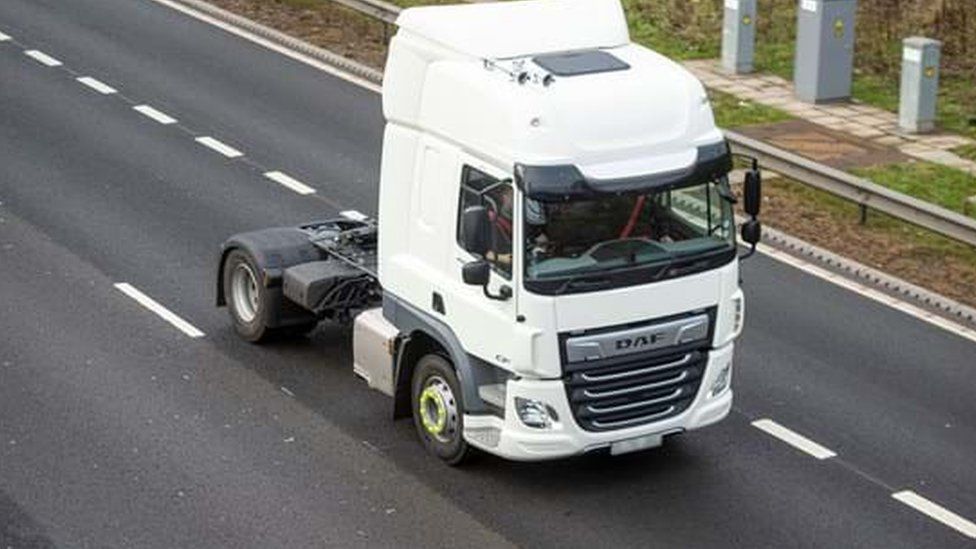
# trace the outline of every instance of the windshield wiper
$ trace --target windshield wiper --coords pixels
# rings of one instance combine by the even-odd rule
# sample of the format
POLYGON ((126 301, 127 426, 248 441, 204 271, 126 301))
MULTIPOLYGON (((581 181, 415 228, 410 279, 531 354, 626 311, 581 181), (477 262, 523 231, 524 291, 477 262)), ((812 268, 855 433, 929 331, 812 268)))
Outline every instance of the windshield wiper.
POLYGON ((732 247, 728 244, 723 243, 714 245, 706 248, 674 256, 665 268, 658 272, 655 278, 658 281, 666 272, 671 276, 679 276, 692 271, 697 271, 702 268, 706 268, 713 262, 716 257, 728 252, 732 247), (678 264, 677 268, 674 264, 678 264))
POLYGON ((611 284, 611 279, 604 277, 591 280, 587 279, 586 275, 578 275, 567 278, 565 282, 554 292, 554 295, 560 295, 569 290, 575 290, 592 291, 604 288, 611 284))

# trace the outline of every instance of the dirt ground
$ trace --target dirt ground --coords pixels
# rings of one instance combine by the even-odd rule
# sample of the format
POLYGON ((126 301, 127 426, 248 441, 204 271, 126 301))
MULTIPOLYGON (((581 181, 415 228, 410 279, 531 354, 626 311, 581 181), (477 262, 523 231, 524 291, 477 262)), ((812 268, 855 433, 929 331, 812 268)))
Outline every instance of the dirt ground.
MULTIPOLYGON (((782 180, 771 180, 765 187, 763 222, 787 233, 917 284, 972 306, 976 306, 976 248, 946 239, 877 213, 871 213, 867 224, 860 224, 858 208, 854 205, 800 185, 782 180)), ((378 69, 382 69, 386 54, 384 25, 331 2, 323 0, 209 0, 214 4, 378 69)))
POLYGON ((385 25, 327 0, 209 0, 210 3, 344 56, 374 68, 382 70, 386 58, 385 25))

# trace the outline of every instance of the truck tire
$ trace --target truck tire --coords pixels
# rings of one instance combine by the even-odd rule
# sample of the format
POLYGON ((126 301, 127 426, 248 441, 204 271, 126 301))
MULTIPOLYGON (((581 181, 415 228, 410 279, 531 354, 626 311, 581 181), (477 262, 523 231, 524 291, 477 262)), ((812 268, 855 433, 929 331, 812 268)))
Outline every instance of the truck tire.
POLYGON ((273 334, 266 321, 271 307, 267 289, 259 282, 258 275, 260 271, 251 255, 240 249, 234 249, 227 257, 224 265, 223 280, 228 310, 235 329, 239 336, 248 342, 257 343, 265 340, 273 334))
POLYGON ((469 446, 463 437, 463 407, 459 382, 451 363, 441 355, 429 354, 420 358, 415 367, 412 380, 412 414, 419 437, 427 450, 449 465, 458 465, 469 455, 469 446))

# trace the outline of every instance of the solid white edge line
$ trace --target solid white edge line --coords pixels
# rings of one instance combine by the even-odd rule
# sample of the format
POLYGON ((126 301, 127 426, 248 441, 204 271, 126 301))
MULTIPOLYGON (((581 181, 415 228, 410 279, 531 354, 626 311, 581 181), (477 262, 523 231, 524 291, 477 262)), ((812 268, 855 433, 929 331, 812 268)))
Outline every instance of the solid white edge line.
POLYGON ((891 494, 893 498, 934 519, 972 539, 976 539, 976 524, 929 500, 910 490, 905 490, 891 494))
POLYGON ((913 305, 897 298, 861 284, 842 275, 836 274, 820 267, 764 244, 760 244, 756 249, 761 253, 771 258, 794 267, 816 277, 846 289, 867 298, 900 311, 911 316, 976 343, 976 331, 913 305))
POLYGON ((836 457, 836 453, 821 445, 769 419, 761 419, 751 422, 753 426, 782 441, 820 460, 836 457))
POLYGON ((128 296, 147 309, 168 322, 188 336, 192 338, 199 338, 205 335, 202 331, 197 328, 137 289, 127 283, 116 283, 114 286, 120 291, 128 296))
POLYGON ((177 122, 176 119, 148 105, 140 105, 132 107, 134 108, 132 109, 159 123, 165 125, 173 124, 177 122))
POLYGON ((54 67, 61 66, 62 62, 55 58, 39 50, 25 50, 24 54, 41 63, 49 67, 54 67))
POLYGON ((235 158, 243 156, 243 153, 236 149, 210 136, 205 136, 196 138, 195 141, 219 153, 228 158, 235 158))
POLYGON ((358 211, 354 210, 348 210, 340 212, 341 216, 354 221, 366 221, 368 218, 368 216, 358 211))
POLYGON ((314 67, 336 77, 360 86, 377 93, 381 93, 381 87, 367 80, 335 67, 329 65, 311 57, 277 44, 243 29, 222 21, 183 5, 167 0, 153 0, 158 3, 166 6, 254 43, 298 61, 314 67))
POLYGON ((75 79, 80 83, 100 93, 105 95, 117 93, 116 89, 90 76, 85 76, 75 79))
POLYGON ((12 38, 9 35, 5 34, 2 32, 0 32, 0 42, 8 41, 12 38))
MULTIPOLYGON (((930 313, 901 300, 896 299, 851 281, 841 282, 840 278, 820 268, 764 245, 760 243, 758 250, 769 257, 797 268, 813 276, 817 277, 884 304, 950 332, 976 342, 976 330, 972 330, 942 317, 930 313)), ((187 7, 168 0, 153 0, 173 9, 293 59, 297 60, 329 74, 379 94, 383 91, 380 86, 342 70, 275 43, 244 30, 187 7)))
POLYGON ((315 189, 279 171, 269 171, 264 174, 266 177, 299 194, 306 195, 316 193, 315 189))

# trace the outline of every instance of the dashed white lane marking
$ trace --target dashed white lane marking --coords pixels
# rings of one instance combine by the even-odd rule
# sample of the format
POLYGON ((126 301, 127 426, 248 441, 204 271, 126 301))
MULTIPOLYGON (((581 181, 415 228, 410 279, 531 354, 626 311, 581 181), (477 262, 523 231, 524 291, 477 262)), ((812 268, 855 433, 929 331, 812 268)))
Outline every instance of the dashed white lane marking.
POLYGON ((132 108, 134 110, 159 123, 165 125, 173 124, 177 122, 176 119, 148 105, 139 105, 132 108))
POLYGON ((235 158, 243 156, 243 153, 236 149, 227 145, 212 137, 206 136, 204 137, 199 137, 195 139, 197 142, 229 158, 235 158))
POLYGON ((62 62, 57 59, 46 54, 38 50, 28 50, 23 53, 29 57, 47 66, 52 67, 62 66, 62 62))
POLYGON ((381 86, 346 71, 323 62, 294 50, 281 46, 241 28, 222 21, 193 9, 168 0, 154 0, 159 3, 223 30, 298 61, 314 67, 329 74, 378 93, 381 93, 381 86))
POLYGON ((294 398, 295 394, 290 390, 286 387, 282 386, 280 386, 280 390, 285 394, 290 397, 294 398))
POLYGON ((899 299, 829 271, 766 245, 759 244, 758 251, 778 261, 785 263, 816 277, 883 304, 947 331, 976 342, 976 331, 940 316, 924 310, 899 299))
POLYGON ((929 500, 910 490, 906 490, 892 494, 893 498, 938 521, 970 538, 976 539, 976 524, 929 500))
POLYGON ((836 453, 821 445, 769 419, 760 419, 752 423, 753 426, 820 460, 836 457, 836 453))
POLYGON ((0 42, 8 41, 12 38, 10 36, 5 34, 2 32, 0 32, 0 42))
POLYGON ((368 216, 358 211, 354 210, 348 210, 340 212, 340 215, 354 221, 364 221, 368 219, 368 216))
POLYGON ((205 335, 202 331, 192 325, 174 313, 140 291, 127 283, 116 283, 115 286, 118 290, 130 297, 141 305, 165 320, 191 338, 199 338, 205 335))
POLYGON ((116 89, 92 77, 85 76, 77 78, 77 81, 84 85, 89 87, 100 93, 105 95, 117 93, 116 89))
POLYGON ((264 176, 290 189, 299 194, 306 195, 316 193, 315 189, 279 171, 272 171, 264 173, 264 176))

